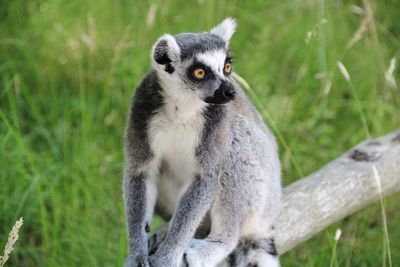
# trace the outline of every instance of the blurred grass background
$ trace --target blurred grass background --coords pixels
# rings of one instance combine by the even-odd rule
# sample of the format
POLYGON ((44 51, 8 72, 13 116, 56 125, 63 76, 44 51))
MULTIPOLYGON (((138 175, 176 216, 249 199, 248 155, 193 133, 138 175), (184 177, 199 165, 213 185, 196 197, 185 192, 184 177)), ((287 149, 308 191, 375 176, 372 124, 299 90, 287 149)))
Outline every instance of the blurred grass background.
MULTIPOLYGON (((321 0, 187 1, 179 0, 157 1, 122 1, 0 0, 0 249, 5 244, 8 233, 16 219, 23 216, 24 222, 17 245, 7 266, 123 266, 127 244, 121 185, 123 164, 122 137, 129 104, 134 89, 150 67, 149 52, 152 44, 161 34, 207 30, 228 16, 236 17, 240 26, 232 41, 236 71, 248 81, 253 90, 249 96, 279 137, 284 185, 288 184, 317 169, 369 136, 378 136, 400 127, 399 71, 387 72, 391 61, 400 56, 400 0, 369 1, 321 0), (346 81, 337 67, 337 61, 343 62, 351 77, 351 83, 346 81)), ((330 266, 333 256, 332 266, 389 266, 383 231, 380 205, 376 204, 336 224, 282 256, 282 266, 330 266), (333 255, 334 233, 338 227, 344 232, 337 245, 337 256, 333 255)), ((398 194, 385 200, 393 266, 400 265, 400 198, 398 194)))

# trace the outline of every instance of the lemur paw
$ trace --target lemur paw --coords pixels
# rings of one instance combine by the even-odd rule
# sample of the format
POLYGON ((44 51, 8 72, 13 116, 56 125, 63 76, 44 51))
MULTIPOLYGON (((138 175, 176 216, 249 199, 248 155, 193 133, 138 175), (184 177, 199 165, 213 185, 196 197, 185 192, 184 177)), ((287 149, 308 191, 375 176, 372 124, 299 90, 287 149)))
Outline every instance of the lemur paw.
POLYGON ((206 242, 202 240, 192 240, 189 246, 185 251, 183 258, 183 263, 182 267, 207 267, 212 266, 211 264, 206 261, 208 260, 202 252, 206 248, 207 242, 206 242))
POLYGON ((198 255, 197 255, 190 250, 192 249, 186 249, 188 250, 184 253, 183 260, 183 265, 182 263, 181 267, 201 267, 205 266, 200 262, 201 260, 198 255))
POLYGON ((168 259, 155 255, 153 255, 149 257, 149 259, 150 267, 178 267, 180 266, 180 262, 176 262, 174 259, 168 258, 168 259))
POLYGON ((152 255, 156 253, 161 244, 164 240, 166 236, 168 229, 168 224, 164 224, 166 225, 161 226, 155 233, 148 238, 148 245, 149 255, 152 255))
POLYGON ((145 255, 129 255, 126 261, 125 262, 124 267, 150 267, 148 260, 148 257, 145 255))

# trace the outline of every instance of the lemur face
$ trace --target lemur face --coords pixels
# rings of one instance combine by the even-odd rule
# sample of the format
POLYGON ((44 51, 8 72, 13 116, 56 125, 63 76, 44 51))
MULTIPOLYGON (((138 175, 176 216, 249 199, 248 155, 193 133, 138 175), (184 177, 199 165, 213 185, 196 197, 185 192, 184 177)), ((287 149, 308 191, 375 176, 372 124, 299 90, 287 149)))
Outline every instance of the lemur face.
POLYGON ((154 45, 152 53, 153 65, 159 75, 161 81, 168 92, 167 93, 177 97, 181 96, 200 100, 210 104, 224 104, 235 98, 235 89, 232 83, 231 74, 233 70, 232 63, 232 58, 229 51, 229 41, 235 29, 236 23, 231 19, 227 19, 208 33, 184 33, 173 36, 169 35, 163 35, 154 45))

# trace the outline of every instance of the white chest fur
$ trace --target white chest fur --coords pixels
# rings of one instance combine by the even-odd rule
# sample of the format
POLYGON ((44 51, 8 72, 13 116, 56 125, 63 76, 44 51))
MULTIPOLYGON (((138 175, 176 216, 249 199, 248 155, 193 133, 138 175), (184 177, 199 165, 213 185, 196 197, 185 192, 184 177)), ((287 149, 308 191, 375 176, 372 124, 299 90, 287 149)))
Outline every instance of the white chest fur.
POLYGON ((195 158, 195 150, 200 141, 204 123, 204 119, 201 113, 202 108, 188 105, 188 102, 171 101, 166 103, 164 109, 159 112, 151 119, 149 127, 149 138, 151 148, 154 154, 154 160, 152 166, 158 169, 162 168, 160 173, 157 169, 155 173, 159 172, 158 179, 163 180, 158 183, 158 201, 158 206, 165 210, 168 214, 173 214, 178 204, 180 197, 194 178, 194 174, 199 170, 195 158))
POLYGON ((191 101, 183 101, 186 99, 175 99, 172 101, 168 101, 161 111, 156 114, 151 120, 149 130, 150 144, 156 160, 160 164, 162 162, 166 164, 167 169, 176 179, 181 180, 191 179, 194 173, 198 168, 195 158, 195 150, 200 141, 204 123, 204 119, 201 113, 204 107, 204 104, 191 101))

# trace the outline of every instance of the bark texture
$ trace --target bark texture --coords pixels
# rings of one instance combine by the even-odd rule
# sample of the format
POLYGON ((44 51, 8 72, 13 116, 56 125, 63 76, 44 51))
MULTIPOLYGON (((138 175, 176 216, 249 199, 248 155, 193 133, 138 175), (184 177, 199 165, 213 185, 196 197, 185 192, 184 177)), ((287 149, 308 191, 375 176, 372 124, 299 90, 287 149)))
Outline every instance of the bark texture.
POLYGON ((276 224, 277 229, 276 244, 280 255, 311 237, 328 226, 378 200, 381 196, 387 196, 400 191, 400 130, 379 138, 365 141, 314 173, 284 188, 283 193, 283 202, 282 211, 276 224))

